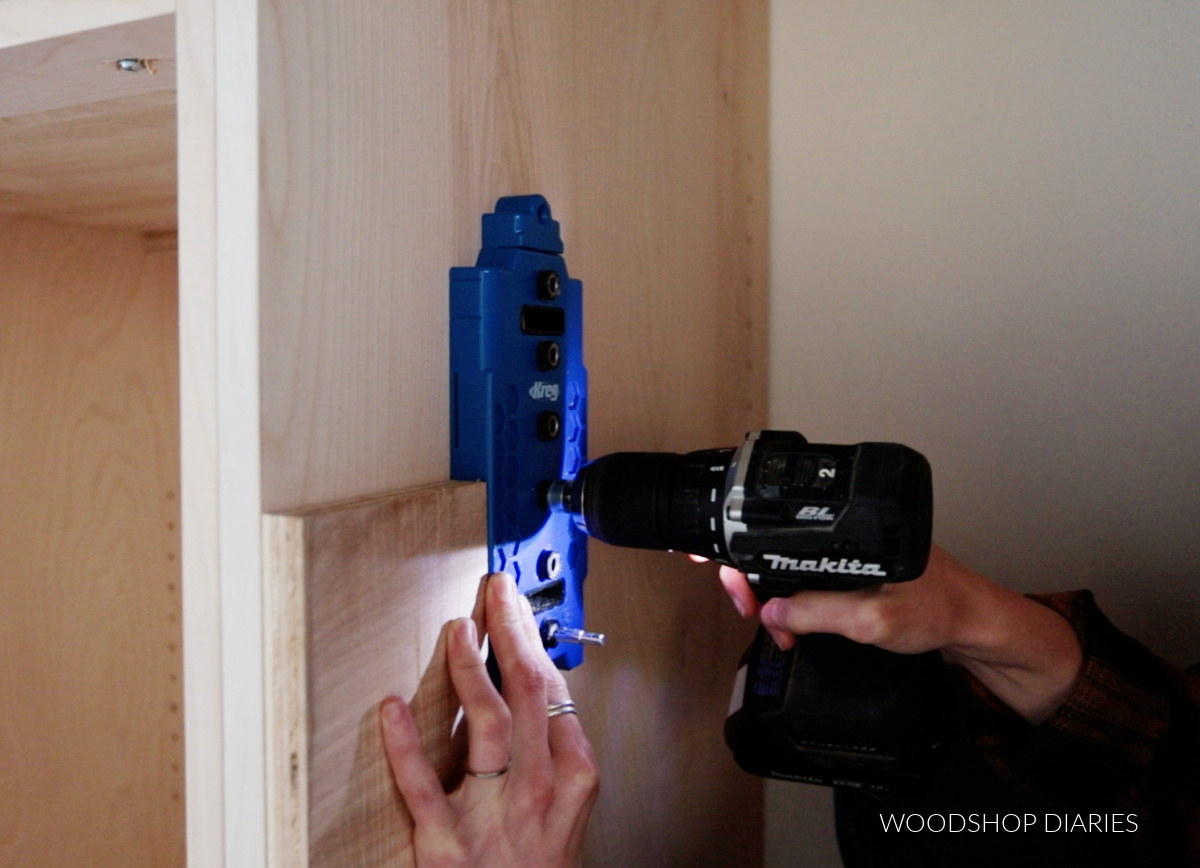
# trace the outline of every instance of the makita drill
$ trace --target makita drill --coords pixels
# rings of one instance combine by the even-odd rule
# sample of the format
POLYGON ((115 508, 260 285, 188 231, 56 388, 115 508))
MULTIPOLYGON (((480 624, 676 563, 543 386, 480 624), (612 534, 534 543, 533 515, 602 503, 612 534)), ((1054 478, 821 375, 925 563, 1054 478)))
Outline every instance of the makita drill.
MULTIPOLYGON (((544 483, 538 495, 549 509, 569 512, 589 535, 613 545, 694 553, 744 572, 760 600, 808 589, 845 590, 918 578, 925 569, 930 549, 932 518, 932 474, 926 458, 908 447, 892 443, 811 444, 797 432, 752 431, 740 446, 687 453, 611 453, 584 466, 574 479, 544 483)), ((899 655, 830 635, 801 636, 793 648, 782 652, 761 628, 738 669, 725 736, 740 766, 754 774, 815 783, 887 789, 922 777, 942 742, 948 698, 939 654, 899 655)))

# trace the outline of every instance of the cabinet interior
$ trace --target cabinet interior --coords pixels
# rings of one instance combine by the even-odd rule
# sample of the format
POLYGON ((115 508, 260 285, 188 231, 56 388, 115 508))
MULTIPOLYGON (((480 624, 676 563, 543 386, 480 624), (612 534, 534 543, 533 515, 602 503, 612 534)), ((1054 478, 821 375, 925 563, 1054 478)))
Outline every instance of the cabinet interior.
POLYGON ((174 19, 167 15, 0 48, 0 330, 0 655, 0 697, 6 710, 0 730, 0 864, 182 865, 184 861, 184 797, 180 572, 178 322, 174 19), (123 58, 142 62, 137 72, 117 68, 123 58))

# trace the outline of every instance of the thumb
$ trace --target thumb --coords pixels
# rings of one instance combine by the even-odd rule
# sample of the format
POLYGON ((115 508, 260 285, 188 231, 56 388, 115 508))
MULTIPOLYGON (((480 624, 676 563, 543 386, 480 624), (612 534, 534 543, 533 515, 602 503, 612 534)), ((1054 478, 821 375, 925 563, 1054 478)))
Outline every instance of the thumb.
POLYGON ((775 598, 764 604, 760 616, 765 627, 771 632, 786 631, 794 634, 823 633, 839 634, 860 642, 871 641, 869 625, 871 602, 859 591, 801 591, 788 598, 775 598))

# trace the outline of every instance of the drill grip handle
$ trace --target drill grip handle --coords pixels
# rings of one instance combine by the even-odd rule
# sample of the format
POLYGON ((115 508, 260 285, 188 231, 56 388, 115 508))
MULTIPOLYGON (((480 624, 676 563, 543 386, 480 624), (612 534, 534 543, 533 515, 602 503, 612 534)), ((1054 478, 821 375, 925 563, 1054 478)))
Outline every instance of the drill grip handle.
POLYGON ((726 722, 726 738, 740 766, 762 776, 832 785, 854 785, 886 790, 921 778, 934 764, 935 755, 945 740, 951 715, 951 693, 940 654, 900 655, 838 636, 822 634, 798 636, 794 647, 783 652, 761 628, 742 662, 746 666, 741 697, 734 697, 734 710, 726 722))

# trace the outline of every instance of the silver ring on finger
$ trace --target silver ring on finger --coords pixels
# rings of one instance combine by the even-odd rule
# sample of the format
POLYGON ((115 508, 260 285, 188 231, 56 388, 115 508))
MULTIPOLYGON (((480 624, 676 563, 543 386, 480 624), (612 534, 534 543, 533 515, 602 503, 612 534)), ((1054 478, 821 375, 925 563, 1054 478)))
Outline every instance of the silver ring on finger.
POLYGON ((478 772, 466 767, 465 770, 466 774, 476 778, 483 779, 500 777, 508 772, 512 765, 511 757, 502 769, 490 772, 478 772))
POLYGON ((574 702, 568 699, 566 701, 548 704, 547 709, 547 718, 551 719, 557 716, 565 714, 577 714, 577 710, 574 702))

